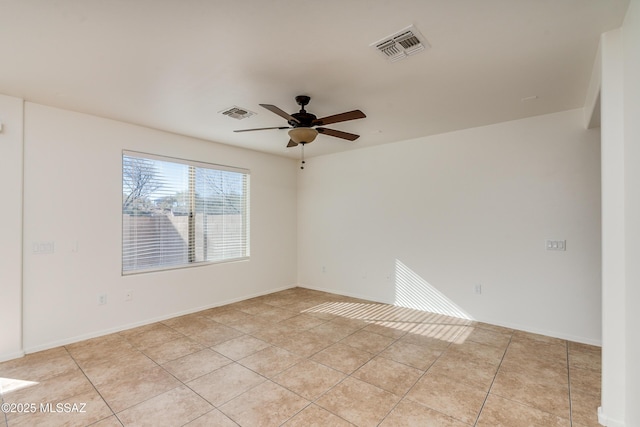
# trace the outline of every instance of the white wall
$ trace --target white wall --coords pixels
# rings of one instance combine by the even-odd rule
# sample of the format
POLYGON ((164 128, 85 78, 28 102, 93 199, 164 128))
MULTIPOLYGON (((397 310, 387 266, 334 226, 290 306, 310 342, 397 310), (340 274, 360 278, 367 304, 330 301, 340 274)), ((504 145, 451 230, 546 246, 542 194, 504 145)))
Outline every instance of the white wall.
POLYGON ((638 306, 640 302, 640 235, 640 84, 638 77, 640 73, 640 1, 632 0, 623 25, 624 73, 624 128, 625 150, 625 204, 626 234, 626 331, 626 422, 628 426, 640 426, 640 362, 640 310, 638 306))
POLYGON ((625 270, 625 169, 623 55, 622 33, 619 29, 603 34, 601 39, 602 65, 601 103, 602 159, 602 304, 603 308, 602 393, 602 404, 599 414, 600 422, 610 426, 624 426, 625 402, 626 361, 625 270))
POLYGON ((29 352, 62 344, 147 322, 292 286, 296 283, 296 161, 195 139, 77 113, 25 103, 24 214, 24 349, 29 352), (251 259, 247 261, 121 277, 121 155, 123 149, 133 150, 251 169, 251 259), (33 254, 33 243, 55 242, 54 254, 33 254), (96 297, 102 293, 108 294, 108 304, 99 306, 96 297), (133 290, 133 301, 125 302, 124 295, 127 289, 133 290))
POLYGON ((640 180, 640 87, 637 77, 640 73, 640 1, 634 0, 630 4, 622 28, 603 34, 601 39, 602 63, 602 168, 603 214, 603 334, 602 404, 599 410, 599 422, 610 427, 640 426, 640 365, 640 313, 638 309, 640 298, 640 180))
POLYGON ((299 282, 305 286, 386 302, 399 302, 408 294, 424 308, 467 314, 474 319, 594 344, 600 344, 600 159, 599 130, 584 130, 582 109, 559 113, 309 159, 305 171, 299 174, 298 207, 299 282), (545 239, 566 239, 567 251, 545 251, 545 239), (475 284, 482 284, 482 294, 474 294, 475 284))
POLYGON ((0 134, 0 179, 4 205, 0 213, 0 361, 22 356, 22 289, 21 285, 22 269, 22 198, 23 130, 22 125, 23 103, 21 99, 0 95, 0 123, 2 127, 0 134))

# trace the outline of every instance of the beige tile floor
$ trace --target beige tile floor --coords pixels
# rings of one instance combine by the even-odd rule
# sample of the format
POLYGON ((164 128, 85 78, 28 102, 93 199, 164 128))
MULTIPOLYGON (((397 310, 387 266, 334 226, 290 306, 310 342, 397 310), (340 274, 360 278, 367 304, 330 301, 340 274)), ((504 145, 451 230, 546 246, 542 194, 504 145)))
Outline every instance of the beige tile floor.
POLYGON ((0 427, 15 426, 286 426, 544 426, 597 426, 597 409, 600 399, 600 348, 460 319, 304 289, 296 288, 37 353, 0 364, 2 400, 9 412, 0 415, 0 427))

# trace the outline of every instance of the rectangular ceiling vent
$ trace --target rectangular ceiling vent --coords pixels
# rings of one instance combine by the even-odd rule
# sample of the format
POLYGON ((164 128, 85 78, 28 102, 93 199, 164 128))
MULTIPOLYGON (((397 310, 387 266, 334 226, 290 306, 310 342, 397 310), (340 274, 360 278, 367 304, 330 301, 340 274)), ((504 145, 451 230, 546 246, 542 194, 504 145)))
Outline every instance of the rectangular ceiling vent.
POLYGON ((240 120, 250 117, 257 114, 246 109, 235 106, 231 107, 224 110, 220 111, 221 114, 240 120))
POLYGON ((431 46, 415 26, 412 25, 404 29, 384 38, 379 41, 369 45, 374 47, 390 61, 395 62, 422 51, 431 46))

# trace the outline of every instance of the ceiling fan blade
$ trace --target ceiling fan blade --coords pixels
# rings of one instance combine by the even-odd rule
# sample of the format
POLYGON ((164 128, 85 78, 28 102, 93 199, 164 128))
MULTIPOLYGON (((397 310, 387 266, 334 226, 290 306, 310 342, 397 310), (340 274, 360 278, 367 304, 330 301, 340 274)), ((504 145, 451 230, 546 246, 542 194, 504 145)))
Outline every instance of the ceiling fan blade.
POLYGON ((260 128, 246 129, 238 130, 234 130, 234 132, 240 132, 257 131, 261 130, 280 129, 289 129, 289 127, 287 126, 283 126, 279 127, 272 127, 260 128))
POLYGON ((284 118, 288 121, 292 121, 296 123, 300 123, 299 120, 282 110, 274 105, 268 104, 259 104, 259 105, 280 116, 284 118))
POLYGON ((351 141, 353 141, 359 138, 359 135, 349 133, 332 129, 324 128, 319 127, 315 129, 320 133, 330 136, 336 137, 344 139, 351 141))
POLYGON ((294 141, 290 139, 288 145, 287 143, 287 148, 294 147, 298 145, 299 144, 294 141))
POLYGON ((317 125, 321 126, 329 124, 341 122, 358 119, 365 118, 366 116, 362 111, 358 110, 354 110, 352 111, 343 113, 325 117, 313 120, 312 125, 317 125))

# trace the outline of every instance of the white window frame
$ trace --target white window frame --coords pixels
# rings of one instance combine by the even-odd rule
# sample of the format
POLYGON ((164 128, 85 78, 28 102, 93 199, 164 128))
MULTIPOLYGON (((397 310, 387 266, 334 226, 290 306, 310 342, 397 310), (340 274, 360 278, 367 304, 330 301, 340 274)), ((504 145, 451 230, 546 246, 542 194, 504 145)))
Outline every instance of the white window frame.
MULTIPOLYGON (((123 195, 122 214, 122 233, 121 256, 122 276, 127 275, 192 267, 197 266, 248 260, 250 255, 250 171, 246 169, 127 150, 122 150, 122 171, 121 171, 123 195), (186 193, 188 212, 182 220, 181 228, 187 252, 179 251, 185 259, 166 263, 154 260, 158 255, 146 257, 138 255, 142 251, 136 237, 131 237, 132 233, 144 235, 147 242, 151 239, 154 243, 162 245, 161 238, 149 237, 149 231, 145 231, 144 226, 136 223, 141 216, 125 212, 125 158, 141 159, 142 162, 164 162, 187 167, 189 172, 188 187, 186 193), (213 259, 207 256, 207 243, 213 238, 206 227, 196 225, 196 220, 207 222, 206 218, 222 218, 223 223, 227 215, 197 212, 196 203, 196 176, 213 172, 229 172, 240 174, 242 193, 241 200, 236 200, 235 208, 239 203, 242 208, 239 218, 234 218, 235 223, 240 222, 240 230, 231 233, 231 240, 235 246, 229 245, 232 250, 222 245, 221 254, 213 259), (183 228, 186 220, 187 228, 183 228), (142 229, 139 233, 138 226, 142 229)), ((155 212, 143 216, 161 218, 164 214, 159 212, 158 203, 147 196, 147 204, 156 205, 155 212)), ((199 210, 214 207, 220 208, 220 203, 213 204, 202 201, 199 210)), ((160 176, 160 182, 170 185, 178 185, 170 177, 160 176)), ((228 198, 223 192, 219 192, 220 200, 228 198)), ((217 174, 220 178, 233 175, 217 174)), ((227 233, 225 226, 222 233, 227 233)), ((223 240, 224 237, 213 235, 223 240)))

